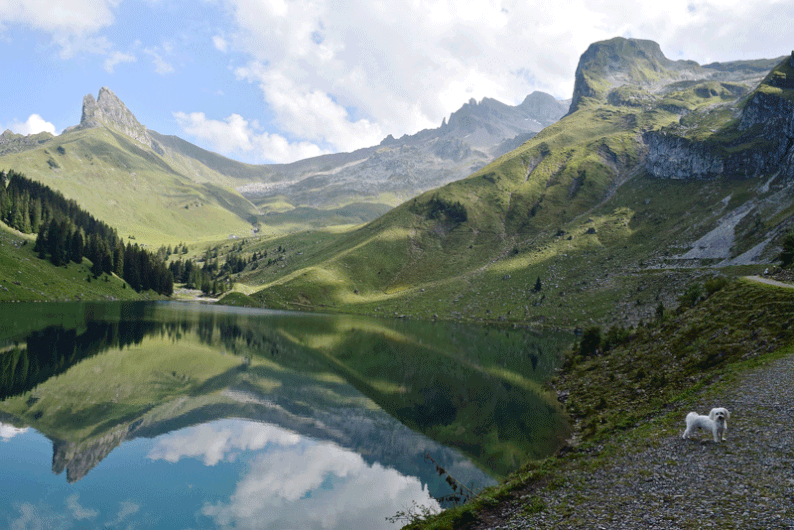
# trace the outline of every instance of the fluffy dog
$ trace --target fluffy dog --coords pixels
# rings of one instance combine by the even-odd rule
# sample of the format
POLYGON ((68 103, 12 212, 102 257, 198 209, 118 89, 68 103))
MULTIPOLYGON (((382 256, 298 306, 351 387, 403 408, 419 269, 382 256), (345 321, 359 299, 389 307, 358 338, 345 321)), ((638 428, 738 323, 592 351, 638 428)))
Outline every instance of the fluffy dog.
POLYGON ((714 442, 725 441, 727 432, 727 421, 730 416, 729 411, 725 408, 712 408, 708 416, 700 415, 695 412, 690 412, 686 417, 686 428, 682 438, 687 439, 697 428, 712 432, 714 442))

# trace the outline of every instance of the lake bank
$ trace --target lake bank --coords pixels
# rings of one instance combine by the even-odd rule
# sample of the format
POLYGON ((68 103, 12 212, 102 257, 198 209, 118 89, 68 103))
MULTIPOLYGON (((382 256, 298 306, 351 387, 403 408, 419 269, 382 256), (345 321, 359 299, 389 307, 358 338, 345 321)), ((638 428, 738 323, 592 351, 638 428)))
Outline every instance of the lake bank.
MULTIPOLYGON (((610 512, 615 518, 625 510, 618 476, 608 470, 634 461, 638 475, 630 480, 654 482, 682 465, 659 469, 642 464, 642 454, 662 441, 677 450, 731 451, 731 436, 751 444, 753 436, 747 434, 746 427, 762 432, 761 426, 753 424, 753 412, 743 413, 744 399, 753 400, 752 386, 743 386, 746 395, 733 395, 729 402, 736 403, 730 436, 724 446, 711 446, 709 442, 692 442, 679 447, 684 417, 691 409, 704 413, 732 395, 745 373, 777 358, 789 356, 794 335, 790 320, 794 312, 794 294, 789 290, 739 280, 688 309, 676 313, 644 330, 628 345, 591 358, 577 359, 553 384, 566 401, 566 408, 576 421, 574 442, 554 457, 533 463, 513 475, 504 483, 481 494, 476 501, 407 528, 437 529, 448 528, 486 529, 543 527, 592 528, 594 521, 610 512), (600 504, 601 508, 591 519, 585 515, 600 504), (617 476, 612 483, 602 477, 606 477, 617 476), (580 507, 572 500, 583 499, 580 507), (602 480, 589 480, 600 475, 602 480)), ((711 495, 706 474, 690 492, 690 498, 707 503, 711 495)), ((679 498, 665 500, 662 496, 655 500, 662 515, 666 505, 682 505, 679 498)), ((741 473, 741 467, 728 466, 731 472, 741 473)), ((677 454, 665 449, 668 461, 677 454)))

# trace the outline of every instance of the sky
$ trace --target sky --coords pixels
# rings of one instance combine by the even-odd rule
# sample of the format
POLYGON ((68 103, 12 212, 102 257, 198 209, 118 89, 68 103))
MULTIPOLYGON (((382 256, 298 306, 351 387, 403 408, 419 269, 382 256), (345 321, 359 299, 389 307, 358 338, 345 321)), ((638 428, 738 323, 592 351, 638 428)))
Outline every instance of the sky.
POLYGON ((619 36, 658 41, 667 58, 708 62, 780 57, 793 49, 794 3, 789 0, 668 0, 664 2, 640 0, 429 0, 0 0, 0 129, 25 134, 47 131, 57 134, 80 121, 83 96, 107 85, 145 126, 162 134, 172 134, 234 159, 251 163, 283 163, 331 152, 344 152, 377 144, 389 134, 398 137, 434 127, 469 100, 490 97, 515 106, 536 89, 563 99, 571 98, 576 63, 590 43, 619 36))

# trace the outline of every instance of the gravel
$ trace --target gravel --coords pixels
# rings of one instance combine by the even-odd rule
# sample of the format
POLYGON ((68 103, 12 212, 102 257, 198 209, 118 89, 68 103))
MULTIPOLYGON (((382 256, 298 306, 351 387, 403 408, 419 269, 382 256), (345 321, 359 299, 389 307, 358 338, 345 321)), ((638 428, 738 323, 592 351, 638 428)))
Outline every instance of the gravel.
POLYGON ((602 449, 592 470, 581 464, 568 475, 551 481, 549 485, 490 514, 477 529, 503 530, 556 528, 567 529, 690 529, 709 528, 732 529, 794 529, 794 354, 750 371, 698 400, 694 410, 705 415, 712 407, 723 406, 731 411, 726 442, 713 443, 710 433, 703 432, 688 440, 682 439, 686 410, 680 410, 680 426, 668 427, 662 422, 648 430, 655 433, 650 440, 638 444, 636 439, 618 443, 618 448, 602 449), (537 496, 546 507, 535 514, 531 508, 539 505, 537 496))

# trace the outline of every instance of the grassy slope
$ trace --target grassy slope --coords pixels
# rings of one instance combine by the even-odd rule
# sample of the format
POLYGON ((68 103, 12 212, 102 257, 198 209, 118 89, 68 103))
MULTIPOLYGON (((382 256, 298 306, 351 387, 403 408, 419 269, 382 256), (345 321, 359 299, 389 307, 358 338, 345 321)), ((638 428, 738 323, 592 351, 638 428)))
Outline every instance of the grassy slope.
POLYGON ((556 477, 564 476, 569 469, 587 469, 608 464, 611 447, 620 447, 620 438, 636 438, 639 443, 652 439, 654 431, 680 425, 683 410, 688 410, 688 403, 717 383, 728 381, 733 375, 779 355, 790 354, 794 331, 790 324, 794 291, 738 280, 690 309, 675 314, 640 330, 629 344, 594 358, 573 360, 554 387, 571 392, 566 404, 569 412, 580 421, 576 432, 580 445, 549 459, 532 463, 515 473, 502 484, 485 491, 472 502, 426 521, 407 527, 437 530, 459 528, 475 521, 489 520, 489 513, 508 500, 522 498, 527 510, 544 510, 543 506, 534 504, 530 495, 535 488, 554 487, 556 477))
POLYGON ((237 234, 250 234, 250 224, 243 219, 257 210, 233 189, 231 179, 186 158, 166 159, 120 135, 102 127, 67 132, 46 142, 37 148, 4 155, 0 159, 0 167, 17 170, 59 191, 98 218, 117 228, 121 236, 133 235, 141 242, 152 244, 175 243, 181 241, 197 241, 237 234))
POLYGON ((691 83, 665 94, 660 103, 643 107, 611 105, 584 99, 580 110, 549 127, 519 148, 466 179, 424 194, 316 252, 309 253, 280 270, 264 269, 246 274, 244 282, 265 287, 253 295, 264 306, 293 308, 311 306, 349 312, 403 314, 425 318, 437 315, 441 318, 502 319, 564 325, 616 319, 612 307, 623 307, 623 316, 646 317, 660 300, 670 304, 693 273, 647 269, 648 262, 663 259, 715 225, 716 215, 725 211, 720 202, 728 196, 753 195, 761 180, 700 182, 660 181, 646 178, 636 169, 643 150, 637 135, 675 123, 679 117, 665 108, 707 109, 736 99, 735 91, 719 90, 708 83, 691 83), (469 218, 461 224, 444 218, 428 219, 427 204, 434 197, 464 205, 469 218), (539 294, 532 291, 538 276, 544 286, 539 294), (631 186, 620 186, 631 178, 631 186))
POLYGON ((89 300, 113 299, 118 300, 142 300, 148 296, 137 293, 122 280, 115 276, 102 275, 99 279, 95 279, 90 271, 91 265, 87 259, 80 265, 73 263, 55 268, 49 261, 39 259, 33 251, 35 237, 31 235, 24 235, 0 222, 0 301, 22 301, 39 300, 44 301, 84 299, 89 300))

